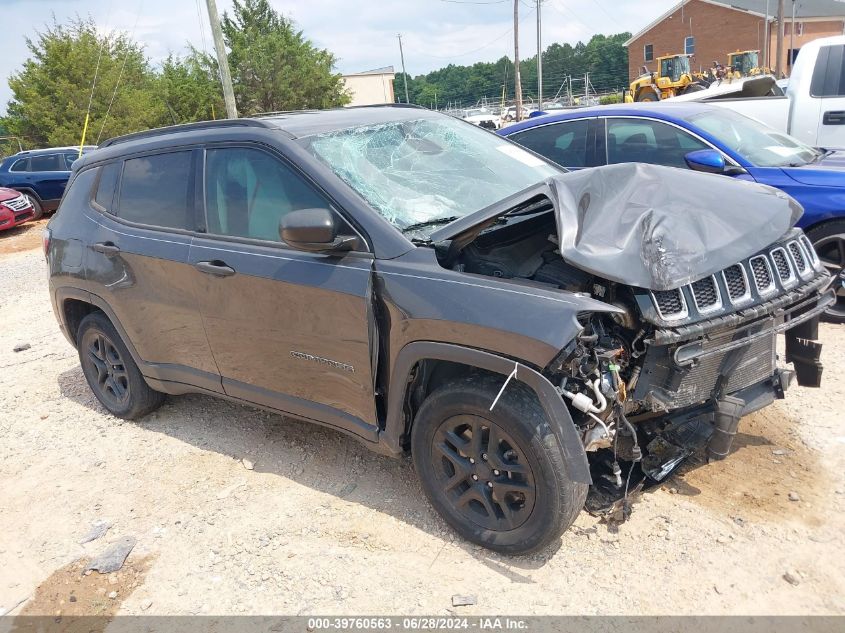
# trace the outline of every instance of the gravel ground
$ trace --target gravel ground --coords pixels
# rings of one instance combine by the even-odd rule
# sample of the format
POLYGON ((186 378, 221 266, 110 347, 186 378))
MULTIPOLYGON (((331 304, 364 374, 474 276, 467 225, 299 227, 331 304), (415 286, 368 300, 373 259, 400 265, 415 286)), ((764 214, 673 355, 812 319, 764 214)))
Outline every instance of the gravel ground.
POLYGON ((161 410, 135 424, 108 416, 87 388, 74 350, 61 336, 49 306, 44 260, 39 250, 14 251, 0 238, 0 277, 3 281, 0 314, 4 334, 0 348, 0 613, 337 614, 845 614, 845 457, 845 418, 841 413, 845 367, 845 327, 823 326, 825 374, 823 390, 794 389, 787 399, 743 420, 731 458, 711 465, 694 465, 636 501, 631 519, 617 530, 583 512, 558 545, 529 557, 507 558, 470 545, 456 537, 426 503, 410 463, 380 457, 339 433, 203 396, 172 397, 161 410), (126 536, 138 541, 119 573, 82 575, 87 562, 126 536), (98 520, 111 524, 105 535, 85 544, 79 543, 98 520), (451 607, 454 594, 477 596, 475 606, 451 607), (30 343, 30 349, 14 352, 17 343, 30 343))

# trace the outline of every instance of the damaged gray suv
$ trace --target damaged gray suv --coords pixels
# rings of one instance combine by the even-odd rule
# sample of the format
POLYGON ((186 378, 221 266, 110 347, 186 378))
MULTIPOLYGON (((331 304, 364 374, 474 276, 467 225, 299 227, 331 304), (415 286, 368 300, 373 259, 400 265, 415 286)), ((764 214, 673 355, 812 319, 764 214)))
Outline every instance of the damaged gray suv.
POLYGON ((634 487, 662 480, 696 449, 718 459, 728 455, 740 417, 780 399, 791 383, 818 387, 821 375, 818 317, 834 300, 830 278, 804 234, 793 227, 802 209, 784 193, 759 185, 649 165, 626 164, 566 173, 510 142, 462 121, 421 109, 393 106, 296 113, 179 126, 115 138, 76 162, 69 188, 45 235, 53 306, 63 333, 77 349, 85 378, 102 405, 117 417, 135 419, 159 407, 166 394, 206 393, 337 428, 384 455, 410 454, 430 503, 462 537, 497 551, 522 554, 555 541, 585 506, 595 513, 621 507, 634 487), (776 337, 786 334, 786 363, 777 363, 776 337))

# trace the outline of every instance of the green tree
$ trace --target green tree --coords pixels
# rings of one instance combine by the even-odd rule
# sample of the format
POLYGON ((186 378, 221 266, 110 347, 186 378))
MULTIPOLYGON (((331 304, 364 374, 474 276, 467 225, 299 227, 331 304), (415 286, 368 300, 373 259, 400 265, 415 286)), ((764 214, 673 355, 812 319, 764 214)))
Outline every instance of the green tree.
POLYGON ((165 118, 172 124, 211 119, 225 116, 225 109, 217 65, 215 61, 193 49, 191 54, 184 58, 170 54, 162 64, 158 80, 159 94, 166 108, 165 118))
POLYGON ((325 49, 316 48, 300 31, 296 31, 292 22, 273 9, 267 0, 234 0, 232 15, 224 14, 222 28, 229 52, 228 56, 239 114, 243 116, 264 112, 334 107, 348 103, 350 98, 345 91, 341 75, 333 72, 335 57, 325 49))
MULTIPOLYGON (((547 100, 555 96, 561 88, 565 78, 570 75, 581 83, 574 83, 576 92, 583 92, 583 77, 588 71, 593 89, 602 92, 617 90, 628 84, 628 56, 624 43, 630 36, 629 32, 608 36, 595 34, 588 43, 579 42, 575 45, 553 43, 543 53, 543 97, 547 100)), ((450 65, 409 80, 409 90, 412 103, 429 106, 436 91, 440 108, 449 104, 469 107, 485 97, 491 103, 501 99, 503 88, 508 101, 514 98, 514 81, 513 62, 505 56, 494 62, 479 62, 469 66, 450 65)), ((520 68, 524 98, 530 101, 537 100, 537 60, 536 56, 520 61, 520 68)), ((404 96, 401 72, 394 81, 395 94, 404 96)))
POLYGON ((141 47, 122 34, 100 34, 92 19, 84 20, 78 18, 65 25, 54 22, 33 39, 26 38, 31 56, 20 71, 9 78, 9 85, 13 93, 4 123, 10 134, 24 138, 30 146, 72 145, 80 143, 95 72, 97 79, 92 99, 86 144, 116 135, 160 125, 164 111, 162 100, 156 98, 153 88, 155 78, 141 47))

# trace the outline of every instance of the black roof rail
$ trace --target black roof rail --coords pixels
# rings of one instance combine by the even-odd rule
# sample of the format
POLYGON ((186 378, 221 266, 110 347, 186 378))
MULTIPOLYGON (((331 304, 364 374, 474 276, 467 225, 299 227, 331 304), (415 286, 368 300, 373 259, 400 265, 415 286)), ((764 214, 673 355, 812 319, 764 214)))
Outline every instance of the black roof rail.
POLYGON ((326 112, 367 108, 386 108, 393 107, 419 109, 427 109, 422 106, 416 104, 396 103, 386 103, 382 104, 376 104, 338 107, 325 109, 309 109, 285 111, 275 111, 258 113, 250 116, 257 118, 273 117, 275 116, 286 115, 311 114, 318 112, 326 112))
POLYGON ((102 148, 126 142, 180 132, 227 127, 257 127, 266 128, 270 126, 267 123, 259 120, 248 118, 241 119, 225 119, 182 124, 147 130, 128 134, 112 138, 105 141, 98 146, 102 148))

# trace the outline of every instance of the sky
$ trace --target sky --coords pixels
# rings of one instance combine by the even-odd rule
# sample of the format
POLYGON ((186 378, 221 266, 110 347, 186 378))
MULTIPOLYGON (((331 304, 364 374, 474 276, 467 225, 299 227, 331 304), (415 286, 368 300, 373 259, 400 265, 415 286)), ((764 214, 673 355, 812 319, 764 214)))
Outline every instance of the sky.
MULTIPOLYGON (((513 55, 513 0, 270 0, 275 9, 292 19, 310 40, 336 54, 338 72, 352 73, 393 65, 397 71, 402 70, 397 35, 402 34, 407 73, 417 75, 451 64, 469 64, 513 55)), ((171 53, 184 53, 188 42, 202 49, 204 36, 209 52, 212 47, 205 0, 0 0, 4 26, 0 62, 0 114, 11 96, 7 80, 30 55, 24 38, 35 38, 53 16, 61 23, 75 16, 91 16, 103 29, 125 31, 142 44, 154 65, 171 53)), ((587 41, 595 33, 636 32, 678 2, 674 0, 544 0, 542 6, 542 38, 544 48, 553 43, 587 41)), ((520 57, 525 58, 537 54, 535 0, 520 0, 520 57)), ((232 0, 216 0, 220 13, 231 9, 232 0)))

